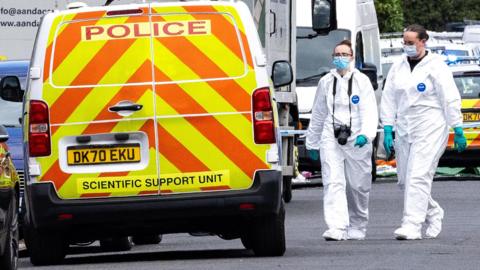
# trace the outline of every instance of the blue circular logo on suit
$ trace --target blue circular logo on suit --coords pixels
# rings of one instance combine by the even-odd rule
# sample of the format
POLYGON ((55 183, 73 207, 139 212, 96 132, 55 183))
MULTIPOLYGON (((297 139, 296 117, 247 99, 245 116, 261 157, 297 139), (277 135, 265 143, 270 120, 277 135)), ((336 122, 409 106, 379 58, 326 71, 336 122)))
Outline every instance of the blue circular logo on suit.
POLYGON ((426 89, 426 85, 423 83, 419 83, 417 86, 417 90, 420 92, 424 92, 426 89))
POLYGON ((352 95, 352 103, 354 104, 358 104, 360 101, 360 99, 358 95, 354 95, 353 97, 352 95))

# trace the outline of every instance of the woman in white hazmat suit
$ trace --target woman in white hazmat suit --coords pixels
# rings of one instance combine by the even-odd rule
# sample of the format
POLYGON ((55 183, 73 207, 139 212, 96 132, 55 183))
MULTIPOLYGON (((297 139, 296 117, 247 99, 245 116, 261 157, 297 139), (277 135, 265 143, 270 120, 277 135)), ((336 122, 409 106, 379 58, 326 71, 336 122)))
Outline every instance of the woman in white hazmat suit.
POLYGON ((382 97, 380 118, 384 126, 384 145, 388 156, 393 148, 392 130, 395 126, 395 150, 397 162, 398 179, 400 186, 404 188, 404 209, 401 227, 394 232, 396 239, 403 240, 422 239, 421 231, 422 225, 425 221, 427 225, 425 237, 434 239, 440 233, 444 211, 431 196, 431 189, 434 175, 438 162, 446 147, 448 139, 448 126, 453 127, 455 132, 454 143, 459 152, 466 148, 466 140, 463 134, 462 126, 461 99, 451 72, 440 57, 426 51, 425 47, 428 35, 424 27, 417 25, 411 25, 406 28, 403 35, 405 56, 399 61, 393 65, 388 74, 382 97))
POLYGON ((349 239, 364 240, 368 221, 368 212, 369 194, 371 186, 371 168, 372 142, 375 138, 378 121, 377 106, 373 88, 368 77, 357 70, 350 67, 353 59, 353 52, 350 41, 344 40, 335 47, 333 62, 336 68, 332 70, 319 81, 312 112, 312 117, 307 131, 306 144, 310 158, 318 161, 320 151, 322 170, 322 178, 324 189, 324 215, 328 230, 324 232, 323 237, 327 240, 344 240, 349 239))

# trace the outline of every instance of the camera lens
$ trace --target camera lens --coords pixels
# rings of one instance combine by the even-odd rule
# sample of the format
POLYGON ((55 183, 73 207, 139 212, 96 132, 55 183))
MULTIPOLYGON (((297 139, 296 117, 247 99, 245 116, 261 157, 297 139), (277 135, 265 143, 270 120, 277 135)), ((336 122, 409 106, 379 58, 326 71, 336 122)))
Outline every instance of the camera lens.
POLYGON ((335 134, 339 144, 341 145, 345 145, 346 144, 351 133, 350 127, 349 127, 345 125, 342 125, 337 129, 334 131, 338 134, 335 134))
POLYGON ((337 138, 338 138, 340 131, 340 127, 335 127, 334 132, 334 137, 337 138))

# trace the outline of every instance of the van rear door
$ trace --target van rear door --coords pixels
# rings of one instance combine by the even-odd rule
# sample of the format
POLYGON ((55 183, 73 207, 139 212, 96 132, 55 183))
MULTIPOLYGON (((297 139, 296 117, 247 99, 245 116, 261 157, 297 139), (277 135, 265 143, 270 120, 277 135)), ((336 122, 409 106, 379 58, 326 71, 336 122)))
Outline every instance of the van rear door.
POLYGON ((198 5, 189 3, 182 6, 169 6, 158 4, 152 4, 152 28, 164 30, 153 35, 154 63, 155 99, 159 149, 159 173, 158 182, 161 194, 171 194, 187 192, 199 192, 248 189, 252 184, 255 170, 270 169, 266 159, 266 151, 271 146, 255 144, 253 139, 251 103, 252 92, 257 88, 256 76, 251 53, 243 24, 237 11, 233 5, 198 5))
POLYGON ((51 27, 44 67, 44 81, 42 99, 49 107, 51 135, 51 156, 38 158, 42 172, 39 181, 52 181, 61 199, 73 199, 91 197, 137 196, 158 193, 158 188, 148 184, 147 179, 154 180, 157 174, 157 156, 155 132, 153 78, 152 71, 149 8, 146 4, 127 11, 100 11, 78 12, 57 17, 51 27))

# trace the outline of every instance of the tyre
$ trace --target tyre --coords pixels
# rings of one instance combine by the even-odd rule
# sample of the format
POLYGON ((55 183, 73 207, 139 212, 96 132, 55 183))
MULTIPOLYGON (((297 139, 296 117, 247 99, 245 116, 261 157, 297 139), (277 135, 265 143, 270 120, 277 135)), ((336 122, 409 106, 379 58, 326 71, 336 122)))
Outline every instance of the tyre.
POLYGON ((251 234, 244 234, 246 235, 242 235, 241 238, 240 238, 243 245, 246 249, 252 249, 253 247, 252 238, 251 234))
POLYGON ((105 251, 130 251, 133 245, 131 237, 126 236, 128 237, 116 237, 105 239, 100 240, 100 244, 101 248, 105 251))
POLYGON ((147 234, 143 235, 134 235, 132 238, 133 243, 136 245, 143 245, 154 244, 158 244, 160 243, 162 239, 162 235, 160 234, 147 234))
POLYGON ((61 235, 52 233, 41 233, 37 231, 29 225, 27 225, 26 232, 26 242, 28 251, 30 256, 30 260, 32 264, 37 266, 46 265, 53 265, 58 264, 64 259, 68 247, 68 243, 63 240, 61 235))
POLYGON ((16 195, 14 195, 11 202, 10 211, 8 223, 6 244, 4 252, 0 257, 0 269, 7 270, 16 270, 18 265, 19 249, 19 235, 18 212, 18 205, 16 195))
POLYGON ((284 176, 283 179, 283 198, 284 202, 289 203, 292 199, 292 180, 291 176, 284 176))
POLYGON ((284 207, 282 202, 280 210, 278 214, 268 215, 264 217, 259 218, 255 223, 249 238, 246 242, 248 247, 250 240, 251 242, 253 251, 256 256, 282 256, 284 253, 286 248, 285 237, 285 228, 284 224, 285 218, 285 212, 284 207))

